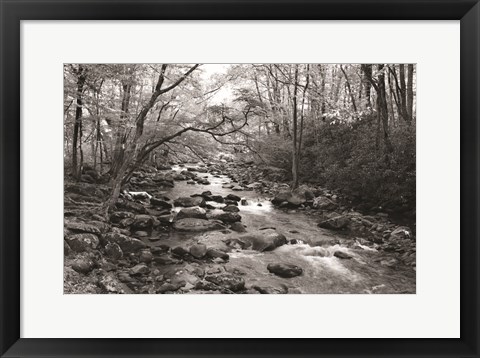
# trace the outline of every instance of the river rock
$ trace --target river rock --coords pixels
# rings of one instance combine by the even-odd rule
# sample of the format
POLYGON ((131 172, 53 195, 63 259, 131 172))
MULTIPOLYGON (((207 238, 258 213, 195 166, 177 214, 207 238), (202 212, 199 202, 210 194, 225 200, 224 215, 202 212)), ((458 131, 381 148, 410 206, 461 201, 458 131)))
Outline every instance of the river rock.
POLYGON ((178 246, 171 249, 172 254, 173 254, 178 257, 182 258, 187 256, 189 255, 189 251, 185 249, 185 248, 181 246, 178 246))
POLYGON ((229 290, 233 292, 239 292, 245 288, 245 282, 243 278, 238 276, 233 275, 229 273, 220 273, 222 274, 206 275, 205 280, 214 284, 222 288, 229 290))
POLYGON ((220 203, 224 203, 224 198, 220 195, 212 195, 211 197, 212 201, 214 201, 220 203))
POLYGON ((248 183, 247 188, 252 189, 258 189, 262 187, 263 185, 263 184, 259 182, 255 182, 250 184, 249 185, 248 183))
POLYGON ((238 213, 230 212, 215 212, 217 213, 212 213, 210 214, 210 218, 217 220, 219 220, 226 223, 230 223, 237 222, 241 221, 241 217, 238 213))
POLYGON ((233 205, 228 205, 222 208, 222 210, 226 212, 239 212, 240 210, 237 206, 233 205))
POLYGON ((234 200, 226 199, 224 201, 225 205, 229 206, 228 205, 238 206, 238 202, 234 200))
POLYGON ((251 246, 255 250, 260 252, 273 250, 278 247, 287 244, 287 239, 283 234, 279 233, 272 229, 268 229, 264 230, 260 230, 250 233, 239 236, 238 239, 243 242, 250 244, 246 247, 251 246))
POLYGON ((268 286, 264 286, 254 285, 252 288, 262 294, 284 294, 288 293, 288 287, 285 285, 281 285, 277 287, 268 286))
POLYGON ((323 196, 319 196, 321 197, 316 197, 313 201, 313 207, 317 209, 324 210, 333 210, 337 208, 337 204, 328 198, 323 196))
POLYGON ((124 253, 133 253, 145 248, 146 244, 142 241, 134 238, 129 237, 125 235, 113 232, 109 232, 104 236, 104 240, 108 243, 114 243, 118 244, 124 253))
POLYGON ((99 246, 99 241, 98 237, 94 234, 88 233, 83 233, 79 234, 75 234, 67 237, 66 240, 68 244, 71 249, 77 252, 81 252, 86 251, 90 249, 95 249, 99 246))
POLYGON ((347 228, 349 224, 349 219, 345 215, 341 215, 323 221, 318 224, 319 227, 332 230, 341 230, 347 228))
POLYGON ((145 207, 141 204, 128 200, 123 199, 119 199, 115 205, 117 209, 124 209, 121 211, 126 211, 135 212, 141 214, 145 214, 147 211, 145 207))
POLYGON ((153 258, 153 255, 151 251, 149 250, 142 250, 140 253, 139 257, 139 261, 145 263, 149 264, 148 263, 152 262, 153 258))
POLYGON ((154 262, 159 265, 171 265, 180 263, 180 261, 172 258, 170 256, 166 255, 161 255, 163 256, 158 256, 154 257, 154 262))
POLYGON ((123 256, 123 252, 118 244, 114 242, 109 242, 105 247, 105 251, 107 256, 113 260, 116 260, 114 261, 121 259, 123 256))
POLYGON ((206 211, 202 208, 195 206, 196 207, 191 207, 183 208, 179 211, 176 217, 177 221, 178 219, 191 218, 206 219, 206 211))
POLYGON ((306 201, 305 197, 299 195, 291 192, 289 191, 282 191, 277 194, 271 202, 275 205, 279 205, 284 203, 288 203, 290 205, 295 206, 299 206, 305 203, 306 201))
POLYGON ((178 290, 186 285, 186 282, 184 281, 179 281, 181 282, 171 283, 165 283, 160 286, 156 292, 162 294, 168 292, 173 292, 178 290))
POLYGON ((228 194, 225 198, 225 199, 232 200, 236 201, 237 202, 241 200, 242 199, 238 196, 234 194, 228 194))
POLYGON ((112 274, 110 273, 106 273, 101 277, 100 277, 98 281, 98 285, 105 293, 126 294, 132 294, 133 292, 128 286, 124 284, 112 274))
POLYGON ((268 264, 267 267, 268 271, 275 274, 276 275, 285 278, 290 278, 298 276, 302 274, 303 273, 303 269, 295 265, 286 263, 281 263, 277 264, 268 264))
POLYGON ((130 273, 132 276, 136 276, 148 274, 151 271, 145 263, 141 263, 136 265, 130 269, 130 273))
POLYGON ((189 251, 192 256, 198 259, 199 259, 203 258, 206 254, 207 253, 207 249, 206 245, 202 244, 195 244, 190 247, 189 251))
POLYGON ((176 221, 173 225, 173 228, 179 231, 190 232, 197 232, 217 230, 222 230, 226 228, 220 221, 216 220, 209 220, 194 218, 185 218, 176 221))
POLYGON ((228 261, 229 259, 229 255, 226 253, 217 249, 209 248, 206 253, 206 255, 207 257, 215 259, 216 258, 220 258, 224 260, 224 261, 228 261))
POLYGON ((110 221, 113 223, 118 223, 124 219, 128 218, 132 218, 133 219, 135 215, 133 213, 125 211, 116 211, 118 212, 113 212, 110 216, 110 221))
POLYGON ((351 259, 352 257, 352 256, 343 251, 335 251, 334 256, 341 259, 351 259))
POLYGON ((315 196, 314 195, 310 188, 304 185, 303 185, 293 190, 293 194, 305 199, 306 201, 313 200, 315 196))
MULTIPOLYGON (((65 227, 69 230, 73 232, 100 234, 102 233, 102 228, 97 225, 91 223, 87 223, 78 221, 66 221, 65 223, 65 227)), ((100 224, 104 225, 104 222, 100 224)))
POLYGON ((134 223, 135 219, 133 218, 126 218, 122 220, 117 224, 121 227, 124 228, 128 227, 134 223))
POLYGON ((130 226, 134 229, 149 229, 153 227, 154 221, 153 217, 149 215, 136 215, 134 218, 134 222, 130 226))
POLYGON ((153 206, 162 208, 167 209, 168 209, 172 208, 172 204, 171 204, 164 200, 153 197, 150 200, 150 204, 153 206))
POLYGON ((246 232, 245 226, 239 222, 235 222, 230 224, 230 229, 236 232, 237 232, 241 233, 246 232))
POLYGON ((174 202, 175 206, 190 207, 198 206, 202 207, 205 206, 205 201, 203 197, 199 196, 196 196, 192 197, 181 197, 177 198, 174 202))
POLYGON ((241 186, 237 185, 238 186, 235 186, 231 189, 234 191, 242 191, 245 189, 241 186))
POLYGON ((72 265, 72 269, 79 273, 86 274, 93 270, 94 266, 94 264, 91 260, 82 258, 81 259, 77 259, 73 261, 72 265))
POLYGON ((399 239, 401 240, 406 239, 410 239, 412 235, 412 231, 408 227, 404 226, 401 226, 397 228, 392 232, 391 231, 389 238, 395 240, 399 239))

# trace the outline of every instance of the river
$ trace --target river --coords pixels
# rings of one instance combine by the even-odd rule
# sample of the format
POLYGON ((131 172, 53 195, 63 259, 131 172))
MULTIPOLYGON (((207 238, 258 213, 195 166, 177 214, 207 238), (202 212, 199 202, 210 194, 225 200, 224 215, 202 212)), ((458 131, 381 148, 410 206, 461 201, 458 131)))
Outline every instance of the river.
MULTIPOLYGON (((318 219, 303 211, 279 209, 272 205, 270 199, 255 191, 236 191, 222 186, 226 184, 238 184, 225 175, 219 175, 214 173, 196 173, 209 181, 209 185, 189 184, 185 181, 176 181, 174 187, 162 192, 171 199, 209 191, 214 195, 222 195, 235 194, 247 200, 247 205, 239 205, 242 222, 246 227, 247 232, 269 227, 275 228, 277 232, 284 234, 288 240, 296 239, 296 243, 282 246, 272 251, 260 252, 252 250, 236 250, 229 252, 230 258, 228 262, 223 264, 225 270, 241 272, 247 287, 256 286, 282 289, 288 287, 288 293, 323 293, 327 294, 350 293, 362 294, 367 293, 387 294, 398 293, 415 293, 416 272, 412 267, 404 266, 391 254, 379 251, 370 246, 361 245, 355 237, 348 237, 317 227, 318 219), (291 278, 281 278, 269 272, 266 266, 271 263, 290 263, 303 268, 303 275, 291 278), (335 251, 342 251, 350 255, 351 259, 342 259, 334 256, 335 251)), ((178 245, 185 247, 200 241, 210 247, 222 247, 224 240, 238 236, 237 232, 214 232, 202 233, 171 233, 161 241, 147 242, 152 246, 166 244, 172 247, 178 245)), ((172 170, 181 171, 188 167, 199 168, 195 165, 188 165, 184 167, 174 166, 172 170)), ((164 270, 177 270, 186 264, 170 266, 164 270)), ((215 270, 215 264, 206 264, 205 270, 215 270)), ((211 205, 219 207, 225 205, 213 202, 206 202, 211 205)))

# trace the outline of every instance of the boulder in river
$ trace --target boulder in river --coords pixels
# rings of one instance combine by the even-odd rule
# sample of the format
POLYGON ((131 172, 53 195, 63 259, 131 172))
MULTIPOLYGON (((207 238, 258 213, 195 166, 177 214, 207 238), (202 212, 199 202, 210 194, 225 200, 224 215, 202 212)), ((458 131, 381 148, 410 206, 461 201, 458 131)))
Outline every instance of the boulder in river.
POLYGON ((238 196, 234 194, 228 194, 225 198, 225 199, 232 200, 236 201, 237 202, 241 200, 242 199, 238 196))
POLYGON ((195 206, 196 207, 191 207, 183 208, 179 211, 176 217, 177 220, 185 218, 193 218, 206 219, 206 211, 202 208, 195 206))
POLYGON ((174 202, 175 206, 189 207, 198 206, 202 207, 205 206, 205 201, 203 197, 199 196, 196 196, 192 197, 181 197, 177 198, 174 202))
POLYGON ((272 199, 272 203, 275 205, 279 205, 284 203, 288 203, 290 205, 295 206, 299 206, 303 204, 307 201, 306 198, 295 193, 293 193, 289 191, 281 191, 272 199))
POLYGON ((153 206, 159 207, 161 208, 168 209, 172 208, 172 204, 164 200, 153 197, 150 200, 150 204, 153 206))
POLYGON ((228 205, 222 208, 222 210, 226 212, 238 212, 241 210, 237 207, 239 206, 232 205, 228 205))
POLYGON ((152 216, 148 215, 142 215, 144 214, 140 215, 136 215, 134 218, 134 222, 130 226, 134 229, 149 229, 153 226, 154 222, 154 220, 152 216))
POLYGON ((246 232, 245 226, 239 222, 235 222, 230 224, 230 229, 236 232, 237 232, 241 233, 246 232))
POLYGON ((229 257, 229 255, 228 254, 224 252, 213 248, 209 248, 206 253, 206 256, 213 259, 218 258, 220 258, 224 260, 224 261, 228 261, 229 257))
POLYGON ((260 230, 250 233, 239 236, 238 239, 243 242, 249 244, 253 249, 261 252, 274 250, 274 249, 287 243, 286 237, 282 234, 272 229, 267 229, 265 230, 260 230))
POLYGON ((340 230, 345 229, 348 227, 349 223, 349 218, 344 215, 340 215, 320 222, 318 225, 319 227, 331 230, 340 230))
POLYGON ((298 276, 302 274, 303 273, 303 269, 302 268, 292 264, 284 263, 281 263, 277 264, 268 264, 267 267, 268 271, 278 276, 285 278, 290 278, 298 276))
POLYGON ((211 197, 212 201, 214 201, 220 203, 224 203, 224 198, 220 195, 212 195, 211 197))
POLYGON ((335 251, 334 256, 341 259, 350 259, 353 257, 347 253, 343 251, 335 251))
POLYGON ((230 223, 237 222, 241 221, 241 217, 238 213, 230 212, 215 212, 210 214, 210 218, 217 220, 219 220, 226 223, 230 223))
POLYGON ((176 221, 173 226, 176 230, 180 231, 189 232, 199 232, 217 230, 222 230, 226 228, 220 221, 214 220, 209 220, 194 218, 185 218, 176 221))

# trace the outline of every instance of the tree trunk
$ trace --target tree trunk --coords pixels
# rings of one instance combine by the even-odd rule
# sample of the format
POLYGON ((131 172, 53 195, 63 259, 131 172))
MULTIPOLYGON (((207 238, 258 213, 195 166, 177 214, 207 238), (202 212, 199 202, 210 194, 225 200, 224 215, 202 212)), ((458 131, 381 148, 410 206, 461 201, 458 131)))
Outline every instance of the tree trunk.
POLYGON ((407 75, 408 79, 407 88, 407 98, 406 103, 407 113, 411 122, 413 118, 413 81, 414 65, 412 64, 408 64, 407 67, 407 75))
POLYGON ((128 117, 129 107, 131 92, 132 82, 130 77, 127 81, 122 84, 123 94, 121 106, 120 122, 119 126, 117 130, 116 137, 115 146, 113 154, 111 172, 113 178, 119 174, 119 170, 124 158, 126 146, 126 141, 127 137, 126 130, 126 121, 128 121, 128 117))
POLYGON ((348 77, 345 71, 342 66, 341 64, 340 67, 340 68, 344 75, 346 82, 346 86, 348 90, 351 100, 355 115, 356 118, 357 116, 357 108, 354 95, 352 91, 348 77))
POLYGON ((298 81, 298 65, 295 65, 294 85, 293 102, 293 119, 292 117, 293 125, 293 131, 292 135, 293 139, 292 144, 293 142, 292 159, 292 190, 297 189, 299 181, 298 174, 298 163, 297 140, 297 115, 298 117, 297 108, 297 103, 298 81))
POLYGON ((72 148, 72 175, 79 181, 81 174, 81 164, 79 167, 78 162, 77 154, 78 152, 78 145, 81 151, 82 139, 81 141, 82 133, 82 119, 83 103, 82 94, 86 79, 86 69, 79 65, 77 72, 77 83, 76 104, 75 119, 73 139, 72 148))
POLYGON ((383 130, 383 137, 386 151, 385 154, 386 163, 389 164, 390 158, 390 154, 394 151, 389 137, 388 116, 388 106, 386 96, 385 82, 384 65, 380 63, 377 68, 379 72, 378 80, 377 101, 377 109, 379 118, 382 124, 383 130))
POLYGON ((406 94, 406 90, 405 73, 405 69, 403 64, 399 64, 400 80, 400 94, 401 114, 402 118, 407 122, 409 122, 409 116, 407 111, 406 94))
POLYGON ((372 65, 370 64, 362 64, 361 67, 364 73, 364 87, 365 91, 366 107, 371 109, 372 108, 371 99, 371 89, 372 85, 370 81, 372 77, 372 65))

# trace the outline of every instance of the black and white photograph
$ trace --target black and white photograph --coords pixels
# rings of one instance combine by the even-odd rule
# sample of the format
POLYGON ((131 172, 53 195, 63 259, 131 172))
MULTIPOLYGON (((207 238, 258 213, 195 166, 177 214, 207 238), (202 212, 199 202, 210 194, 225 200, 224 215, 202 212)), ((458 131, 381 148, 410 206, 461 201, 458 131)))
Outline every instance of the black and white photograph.
POLYGON ((416 294, 416 65, 411 63, 235 63, 228 64, 141 63, 64 63, 63 68, 64 251, 63 294, 416 294))

